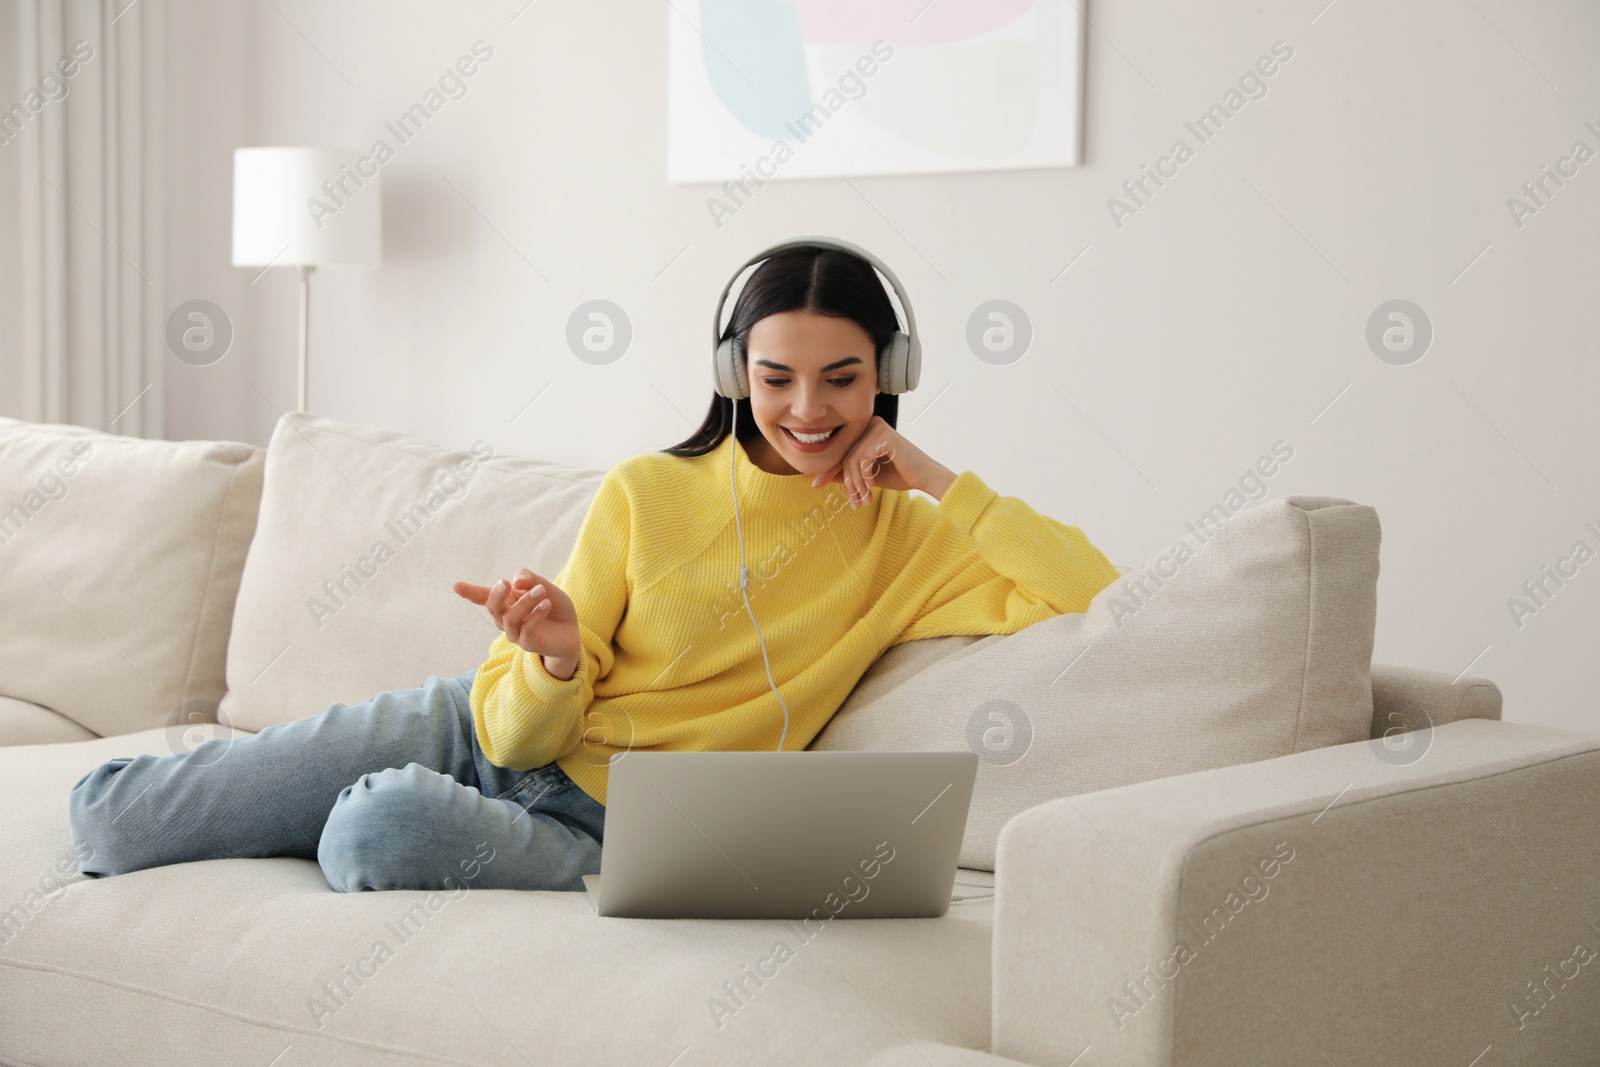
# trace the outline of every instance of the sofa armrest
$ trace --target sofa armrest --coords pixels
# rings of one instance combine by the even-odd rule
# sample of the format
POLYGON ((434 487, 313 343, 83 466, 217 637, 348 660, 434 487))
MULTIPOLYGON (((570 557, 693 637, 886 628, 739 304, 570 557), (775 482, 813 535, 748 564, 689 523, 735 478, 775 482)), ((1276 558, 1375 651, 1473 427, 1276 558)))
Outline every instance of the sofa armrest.
POLYGON ((1382 1062, 1463 1067, 1492 1043, 1516 1062, 1580 1063, 1600 1035, 1600 818, 1600 735, 1472 718, 1434 728, 1427 749, 1405 761, 1389 758, 1381 741, 1360 742, 1051 801, 1020 814, 1004 827, 998 846, 991 1051, 1032 1065, 1070 1064, 1090 1046, 1098 1067, 1382 1062))
POLYGON ((1371 680, 1373 703, 1372 738, 1380 738, 1395 732, 1424 729, 1468 718, 1500 720, 1502 712, 1502 693, 1494 682, 1484 678, 1464 677, 1457 679, 1446 673, 1406 666, 1372 663, 1371 680))

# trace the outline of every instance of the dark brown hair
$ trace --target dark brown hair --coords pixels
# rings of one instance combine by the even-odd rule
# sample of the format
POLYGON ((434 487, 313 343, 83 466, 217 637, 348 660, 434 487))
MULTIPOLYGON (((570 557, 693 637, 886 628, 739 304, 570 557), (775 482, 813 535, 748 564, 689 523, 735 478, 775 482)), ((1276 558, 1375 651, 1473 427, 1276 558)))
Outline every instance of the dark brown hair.
MULTIPOLYGON (((758 265, 740 292, 722 339, 737 336, 742 347, 755 323, 770 315, 797 309, 853 320, 872 340, 876 357, 872 373, 878 374, 877 363, 899 325, 884 285, 869 262, 847 251, 825 246, 801 245, 778 252, 758 265)), ((699 456, 716 449, 728 436, 732 425, 734 401, 714 392, 708 414, 699 430, 683 442, 661 451, 684 457, 699 456)), ((760 434, 748 398, 739 399, 738 438, 743 443, 760 434)), ((896 427, 899 394, 879 393, 875 396, 874 413, 896 427)))

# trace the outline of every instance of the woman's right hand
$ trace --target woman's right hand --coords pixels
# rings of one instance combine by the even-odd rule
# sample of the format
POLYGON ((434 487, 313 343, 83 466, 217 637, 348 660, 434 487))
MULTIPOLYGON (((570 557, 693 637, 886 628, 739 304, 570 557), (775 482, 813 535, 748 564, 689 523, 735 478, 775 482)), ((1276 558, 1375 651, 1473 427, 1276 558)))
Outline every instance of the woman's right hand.
POLYGON ((509 641, 529 652, 575 665, 581 646, 577 623, 577 614, 571 599, 551 581, 523 567, 509 581, 502 579, 490 587, 458 581, 451 586, 458 595, 486 608, 495 624, 509 641))

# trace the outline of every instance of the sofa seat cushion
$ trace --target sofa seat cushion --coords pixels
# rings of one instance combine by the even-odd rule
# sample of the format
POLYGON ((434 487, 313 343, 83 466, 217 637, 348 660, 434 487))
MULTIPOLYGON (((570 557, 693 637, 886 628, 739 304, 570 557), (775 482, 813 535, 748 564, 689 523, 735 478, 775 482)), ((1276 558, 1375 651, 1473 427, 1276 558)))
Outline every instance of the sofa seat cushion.
POLYGON ((53 710, 31 702, 0 695, 0 746, 57 743, 92 739, 98 735, 53 710))
MULTIPOLYGON (((992 901, 961 901, 940 919, 832 921, 804 940, 796 923, 759 921, 654 921, 598 918, 584 894, 485 890, 336 893, 313 861, 291 858, 216 860, 154 868, 98 880, 60 873, 77 869, 66 816, 70 787, 97 764, 114 756, 172 752, 167 730, 0 752, 0 968, 0 1060, 43 1065, 126 1062, 183 1065, 275 1062, 302 1065, 427 1064, 858 1064, 909 1039, 981 1048, 988 1045, 992 901), (742 981, 748 992, 737 1000, 728 990, 742 981)), ((227 727, 209 724, 205 736, 227 736, 227 727)))
POLYGON ((1295 496, 1267 502, 1193 533, 1098 593, 1084 614, 1065 613, 1012 634, 920 640, 893 647, 868 670, 828 725, 811 744, 812 749, 970 749, 981 757, 961 854, 962 865, 992 869, 1000 828, 1020 811, 1056 798, 1368 739, 1373 713, 1371 678, 1380 536, 1375 509, 1336 498, 1295 496))

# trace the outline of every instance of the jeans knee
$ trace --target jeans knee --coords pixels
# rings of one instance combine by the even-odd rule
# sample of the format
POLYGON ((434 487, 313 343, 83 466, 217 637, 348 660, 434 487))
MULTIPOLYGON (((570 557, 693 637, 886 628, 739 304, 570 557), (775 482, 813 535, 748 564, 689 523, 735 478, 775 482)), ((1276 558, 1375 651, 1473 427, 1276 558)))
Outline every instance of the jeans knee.
POLYGON ((69 830, 81 873, 95 877, 117 874, 129 869, 132 857, 128 855, 128 845, 136 836, 140 827, 139 818, 122 819, 140 794, 126 798, 127 790, 115 788, 124 769, 135 762, 136 757, 119 757, 104 762, 79 779, 72 788, 69 797, 69 830))
POLYGON ((426 792, 430 776, 437 777, 437 773, 416 763, 364 775, 341 791, 331 810, 318 843, 317 860, 331 888, 339 892, 408 888, 408 879, 422 857, 416 856, 418 836, 410 831, 419 821, 430 802, 426 792))

